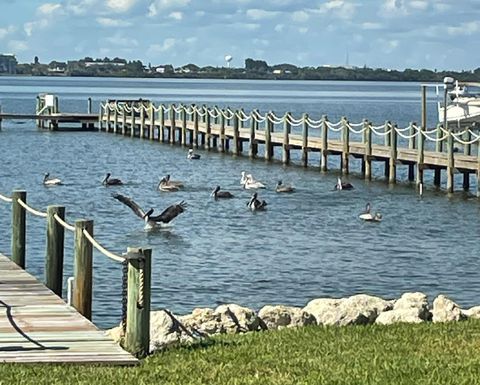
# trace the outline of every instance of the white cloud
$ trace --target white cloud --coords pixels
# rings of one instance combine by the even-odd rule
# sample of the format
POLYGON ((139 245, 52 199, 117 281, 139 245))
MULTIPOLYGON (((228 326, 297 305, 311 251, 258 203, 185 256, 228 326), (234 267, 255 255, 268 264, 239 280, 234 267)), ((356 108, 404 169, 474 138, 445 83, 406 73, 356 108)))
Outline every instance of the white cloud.
POLYGON ((138 47, 139 45, 138 41, 137 40, 133 38, 127 37, 120 33, 116 33, 115 35, 103 38, 102 41, 105 42, 110 45, 118 47, 138 47))
POLYGON ((169 18, 173 19, 178 21, 183 19, 183 13, 178 11, 174 12, 172 12, 169 14, 169 18))
POLYGON ((10 34, 15 32, 16 30, 17 29, 13 26, 11 25, 9 26, 4 28, 0 28, 0 40, 5 38, 6 37, 10 34))
POLYGON ((11 52, 16 53, 26 51, 29 49, 27 42, 20 40, 12 40, 8 42, 8 48, 11 52))
POLYGON ((362 29, 367 30, 377 30, 382 28, 383 27, 381 23, 373 22, 365 22, 360 25, 362 29))
POLYGON ((404 0, 385 0, 385 1, 382 7, 382 12, 381 12, 383 15, 388 17, 403 16, 407 15, 407 9, 404 3, 404 0))
POLYGON ((32 36, 34 31, 40 29, 46 28, 49 24, 49 23, 48 19, 43 19, 36 21, 26 22, 24 25, 24 30, 27 36, 32 36))
POLYGON ((299 10, 301 11, 294 11, 291 17, 293 21, 298 22, 306 22, 309 18, 310 17, 308 13, 303 10, 299 10))
POLYGON ((269 19, 274 17, 279 13, 274 11, 269 11, 261 9, 248 9, 246 12, 246 16, 251 19, 254 20, 260 20, 269 19))
POLYGON ((168 38, 164 40, 162 44, 154 44, 150 45, 147 51, 149 55, 161 53, 168 51, 175 47, 176 43, 176 39, 172 38, 168 38))
POLYGON ((37 12, 42 15, 51 15, 61 10, 62 9, 62 5, 58 3, 47 3, 43 4, 37 8, 37 12))
MULTIPOLYGON (((150 17, 154 17, 158 15, 160 11, 164 10, 173 9, 177 9, 182 8, 190 4, 190 0, 155 0, 149 4, 147 16, 150 17)), ((111 0, 114 1, 116 0, 111 0)))
POLYGON ((414 9, 420 10, 424 10, 428 8, 428 1, 422 0, 414 0, 409 3, 409 6, 414 9))
POLYGON ((283 32, 284 28, 285 30, 285 25, 283 24, 277 24, 276 26, 275 24, 274 30, 277 32, 283 32))
POLYGON ((115 28, 126 27, 130 26, 133 24, 131 22, 120 19, 116 19, 105 17, 97 17, 96 20, 99 25, 106 27, 117 27, 115 28))
POLYGON ((480 22, 476 21, 475 21, 463 23, 462 24, 458 26, 451 26, 447 27, 447 32, 448 34, 453 36, 464 35, 472 35, 478 33, 480 30, 480 22))
POLYGON ((95 7, 97 3, 97 0, 67 0, 66 4, 65 5, 65 9, 69 12, 73 13, 75 15, 83 15, 85 14, 95 7))
POLYGON ((106 4, 108 8, 109 8, 115 12, 121 13, 126 12, 134 6, 137 1, 138 0, 107 0, 106 4))
POLYGON ((252 40, 252 41, 255 46, 261 45, 266 47, 270 45, 270 41, 265 39, 260 39, 256 38, 252 40))
POLYGON ((299 33, 304 34, 306 34, 308 32, 308 28, 306 27, 302 27, 298 29, 299 33))
POLYGON ((330 0, 325 3, 321 4, 319 8, 315 11, 322 14, 325 13, 329 13, 333 15, 338 18, 345 19, 347 20, 352 19, 355 13, 357 4, 346 0, 330 0))

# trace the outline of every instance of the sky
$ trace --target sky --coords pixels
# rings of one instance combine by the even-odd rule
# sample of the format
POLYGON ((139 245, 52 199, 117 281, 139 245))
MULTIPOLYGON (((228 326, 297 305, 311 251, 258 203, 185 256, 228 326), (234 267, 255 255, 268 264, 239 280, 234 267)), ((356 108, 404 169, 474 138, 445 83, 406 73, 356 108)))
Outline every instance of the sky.
POLYGON ((224 67, 226 54, 233 56, 231 67, 243 67, 247 58, 264 60, 270 65, 288 63, 298 66, 345 65, 392 69, 472 70, 480 67, 480 0, 199 0, 0 0, 0 53, 14 53, 19 62, 32 62, 35 55, 43 62, 74 60, 87 56, 95 58, 118 57, 153 65, 170 64, 177 66, 193 63, 202 66, 224 67))

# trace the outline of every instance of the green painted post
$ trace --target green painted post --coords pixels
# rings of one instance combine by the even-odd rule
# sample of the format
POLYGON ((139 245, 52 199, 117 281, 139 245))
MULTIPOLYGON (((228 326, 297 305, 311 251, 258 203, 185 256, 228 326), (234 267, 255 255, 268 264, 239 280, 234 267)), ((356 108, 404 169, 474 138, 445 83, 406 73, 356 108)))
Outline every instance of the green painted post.
POLYGON ((144 357, 149 353, 150 335, 150 315, 151 293, 151 249, 127 248, 128 272, 127 317, 124 344, 124 348, 132 354, 140 358, 144 357))
POLYGON ((93 269, 93 249, 92 245, 83 233, 84 228, 93 237, 93 220, 77 220, 75 223, 75 228, 74 273, 74 290, 72 300, 73 307, 81 314, 88 319, 91 320, 92 296, 92 291, 93 281, 92 277, 93 269))
POLYGON ((328 119, 326 115, 322 115, 322 130, 321 134, 322 136, 321 157, 320 170, 325 173, 328 169, 328 119))
POLYGON ((58 296, 62 298, 63 278, 64 252, 64 227, 58 223, 54 216, 57 215, 63 220, 65 219, 65 206, 47 206, 47 227, 46 248, 45 271, 45 276, 46 286, 58 296))
POLYGON ((22 190, 15 190, 12 194, 12 238, 11 243, 12 261, 25 270, 26 262, 25 258, 26 256, 26 214, 25 210, 18 202, 19 199, 26 204, 27 192, 22 190))
POLYGON ((283 164, 287 164, 286 165, 290 163, 290 152, 289 137, 291 130, 291 125, 289 121, 291 117, 291 113, 287 112, 284 117, 284 130, 282 152, 282 160, 283 164))
POLYGON ((307 167, 308 165, 308 143, 309 127, 309 123, 308 125, 309 118, 308 114, 304 113, 303 116, 302 137, 302 161, 303 167, 307 167))

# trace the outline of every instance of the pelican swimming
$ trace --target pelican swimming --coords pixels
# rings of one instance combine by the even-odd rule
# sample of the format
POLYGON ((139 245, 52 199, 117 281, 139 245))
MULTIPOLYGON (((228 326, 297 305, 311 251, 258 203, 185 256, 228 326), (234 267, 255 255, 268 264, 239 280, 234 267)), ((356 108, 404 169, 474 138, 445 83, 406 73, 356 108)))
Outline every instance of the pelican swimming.
POLYGON ((107 173, 105 178, 102 182, 102 184, 106 186, 119 185, 123 185, 123 183, 120 179, 114 178, 110 178, 111 174, 109 173, 107 173))
POLYGON ((354 189, 353 185, 350 183, 343 183, 341 177, 338 177, 336 185, 334 187, 335 190, 350 190, 354 189))
POLYGON ((175 186, 179 188, 183 188, 184 187, 184 183, 180 181, 175 181, 170 179, 170 174, 167 174, 165 177, 165 178, 168 183, 169 184, 175 186))
POLYGON ((44 175, 43 184, 46 186, 62 185, 63 184, 61 180, 58 178, 49 178, 50 173, 45 173, 44 175))
POLYGON ((266 210, 265 209, 268 203, 264 200, 260 201, 258 198, 258 194, 255 192, 252 196, 250 200, 247 204, 247 207, 252 211, 266 210))
POLYGON ((179 187, 176 186, 172 184, 168 181, 166 177, 165 177, 160 180, 158 185, 157 188, 158 190, 166 192, 175 192, 179 190, 179 187))
POLYGON ((185 211, 187 204, 183 201, 172 205, 168 207, 159 215, 153 216, 154 209, 152 208, 146 212, 135 202, 130 198, 120 194, 113 194, 112 196, 132 209, 133 212, 139 217, 145 221, 145 229, 151 229, 155 228, 160 223, 166 224, 170 222, 174 219, 180 214, 185 211))
POLYGON ((277 193, 290 193, 295 191, 295 189, 293 186, 289 185, 284 185, 280 179, 277 183, 276 188, 277 189, 275 189, 277 193))
POLYGON ((266 188, 264 184, 254 179, 252 175, 250 174, 246 174, 244 170, 241 173, 241 179, 240 183, 242 184, 245 189, 255 189, 266 188))
POLYGON ((201 156, 200 155, 193 152, 193 149, 189 149, 187 156, 187 159, 200 159, 201 156))
POLYGON ((213 191, 211 194, 215 199, 224 199, 233 198, 234 196, 234 195, 227 191, 220 191, 220 186, 217 186, 213 191))
POLYGON ((361 215, 360 213, 359 218, 365 221, 378 222, 380 222, 382 219, 382 215, 378 212, 377 212, 374 214, 371 213, 371 207, 370 203, 367 203, 366 206, 365 210, 361 215))

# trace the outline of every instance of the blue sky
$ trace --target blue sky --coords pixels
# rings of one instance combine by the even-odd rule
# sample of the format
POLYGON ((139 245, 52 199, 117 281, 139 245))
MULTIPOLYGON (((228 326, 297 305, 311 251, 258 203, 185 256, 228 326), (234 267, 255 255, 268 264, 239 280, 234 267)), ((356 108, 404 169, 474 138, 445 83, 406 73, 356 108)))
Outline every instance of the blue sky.
POLYGON ((224 0, 10 0, 0 0, 0 52, 16 54, 20 62, 31 62, 36 54, 45 64, 52 60, 70 60, 85 57, 118 57, 141 60, 146 64, 172 64, 176 66, 192 63, 202 66, 223 66, 226 53, 233 56, 232 66, 243 67, 246 58, 262 59, 271 64, 290 63, 299 66, 346 65, 347 51, 350 65, 397 69, 414 68, 469 70, 480 67, 480 0, 224 0))

